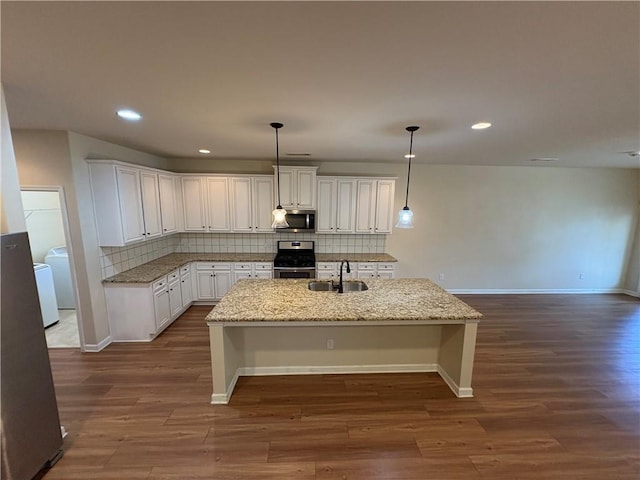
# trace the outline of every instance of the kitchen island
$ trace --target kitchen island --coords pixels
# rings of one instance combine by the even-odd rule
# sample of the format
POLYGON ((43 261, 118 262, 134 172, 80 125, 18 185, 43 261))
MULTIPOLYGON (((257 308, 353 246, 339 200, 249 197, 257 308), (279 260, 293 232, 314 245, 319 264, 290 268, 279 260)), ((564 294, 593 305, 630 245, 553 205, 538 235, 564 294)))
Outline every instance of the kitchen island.
POLYGON ((473 397, 471 383, 477 327, 481 314, 427 279, 403 279, 367 280, 368 291, 344 293, 310 291, 307 287, 308 280, 286 280, 242 280, 235 285, 206 318, 209 329, 213 380, 212 403, 228 403, 239 376, 297 374, 409 372, 438 372, 457 397, 473 397))

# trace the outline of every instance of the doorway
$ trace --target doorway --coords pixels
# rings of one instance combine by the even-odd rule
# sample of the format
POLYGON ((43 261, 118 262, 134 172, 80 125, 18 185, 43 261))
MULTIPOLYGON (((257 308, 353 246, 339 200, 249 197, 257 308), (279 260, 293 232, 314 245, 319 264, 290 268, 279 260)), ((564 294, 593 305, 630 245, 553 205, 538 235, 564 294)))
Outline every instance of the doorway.
POLYGON ((80 348, 84 345, 77 299, 76 284, 65 199, 62 187, 21 187, 21 192, 26 225, 29 238, 34 266, 38 274, 36 278, 42 307, 49 306, 48 310, 42 312, 48 348, 80 348))

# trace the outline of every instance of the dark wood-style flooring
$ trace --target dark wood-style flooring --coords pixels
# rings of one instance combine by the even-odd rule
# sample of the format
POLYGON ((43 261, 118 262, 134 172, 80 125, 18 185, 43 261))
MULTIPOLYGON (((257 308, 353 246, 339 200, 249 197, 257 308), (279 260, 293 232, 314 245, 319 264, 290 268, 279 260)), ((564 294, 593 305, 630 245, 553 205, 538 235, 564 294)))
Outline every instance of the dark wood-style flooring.
POLYGON ((113 344, 100 353, 82 354, 74 349, 50 351, 61 419, 68 431, 63 459, 44 475, 45 480, 106 479, 186 480, 193 479, 341 479, 356 480, 493 479, 640 479, 640 300, 624 295, 495 295, 460 297, 486 315, 479 328, 473 382, 475 398, 457 400, 437 374, 324 375, 241 378, 229 406, 210 406, 211 378, 208 334, 203 318, 211 307, 192 307, 152 344, 113 344))

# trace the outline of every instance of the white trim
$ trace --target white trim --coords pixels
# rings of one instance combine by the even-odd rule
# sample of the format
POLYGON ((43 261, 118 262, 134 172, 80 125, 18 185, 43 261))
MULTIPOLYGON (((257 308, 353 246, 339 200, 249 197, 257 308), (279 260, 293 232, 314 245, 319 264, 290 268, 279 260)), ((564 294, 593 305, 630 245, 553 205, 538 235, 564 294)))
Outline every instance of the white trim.
POLYGON ((84 345, 84 349, 81 351, 88 352, 99 352, 105 348, 112 343, 112 337, 108 336, 97 344, 86 344, 84 345))
MULTIPOLYGON (((237 369, 225 393, 212 393, 211 398, 211 404, 228 404, 238 379, 241 376, 264 376, 287 375, 330 374, 378 373, 439 372, 442 370, 439 365, 435 364, 403 364, 381 365, 357 365, 335 366, 285 366, 263 367, 241 367, 237 369)), ((452 388, 450 383, 445 378, 445 381, 458 397, 464 396, 458 393, 464 390, 465 396, 472 396, 472 393, 465 391, 470 389, 459 389, 456 384, 452 382, 456 389, 452 388)))
POLYGON ((624 290, 619 288, 608 288, 606 289, 446 289, 446 291, 452 294, 480 294, 484 295, 491 294, 603 294, 628 293, 624 290))
POLYGON ((469 387, 461 388, 448 374, 439 364, 437 367, 437 372, 453 392, 458 398, 468 398, 473 397, 473 389, 469 387))
POLYGON ((228 404, 240 374, 239 371, 242 369, 238 368, 227 389, 226 393, 220 394, 212 393, 211 398, 211 404, 228 404))
POLYGON ((640 298, 640 292, 636 292, 631 290, 623 289, 620 292, 620 293, 635 297, 640 298))
POLYGON ((315 366, 284 366, 262 367, 240 367, 237 371, 237 375, 242 376, 263 376, 286 375, 330 374, 378 373, 395 373, 418 372, 438 372, 438 364, 402 364, 380 365, 357 365, 315 366))

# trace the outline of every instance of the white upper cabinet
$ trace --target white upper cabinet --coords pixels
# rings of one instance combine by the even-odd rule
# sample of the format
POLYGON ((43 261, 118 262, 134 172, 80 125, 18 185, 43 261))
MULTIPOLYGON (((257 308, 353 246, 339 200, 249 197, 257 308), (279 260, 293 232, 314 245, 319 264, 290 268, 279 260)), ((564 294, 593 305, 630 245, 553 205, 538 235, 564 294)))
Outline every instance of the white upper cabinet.
POLYGON ((274 198, 274 179, 270 176, 257 176, 252 179, 252 208, 253 218, 252 227, 255 232, 273 232, 272 223, 272 211, 275 207, 274 198))
POLYGON ((231 186, 232 231, 240 233, 245 232, 252 232, 253 228, 252 224, 251 177, 241 177, 239 178, 230 178, 231 186))
POLYGON ((206 190, 206 178, 193 176, 191 177, 182 177, 182 184, 183 209, 184 227, 184 231, 197 231, 202 232, 206 231, 207 225, 206 211, 205 207, 206 198, 205 194, 206 190))
POLYGON ((206 177, 207 189, 207 202, 206 207, 208 221, 206 231, 213 232, 227 232, 231 231, 230 214, 229 187, 229 180, 225 177, 206 177))
POLYGON ((230 178, 231 185, 230 192, 231 190, 232 232, 272 232, 271 223, 271 212, 275 206, 273 196, 273 178, 270 176, 255 176, 253 177, 234 177, 230 178))
POLYGON ((336 197, 336 180, 332 178, 319 178, 317 182, 317 192, 318 198, 317 202, 316 223, 316 233, 335 233, 336 197))
POLYGON ((392 232, 393 212, 393 205, 395 189, 395 180, 391 179, 359 179, 357 182, 355 233, 387 234, 392 232))
MULTIPOLYGON (((314 210, 316 207, 316 173, 317 167, 302 167, 280 166, 280 200, 283 208, 293 210, 314 210)), ((277 176, 277 170, 274 165, 274 172, 277 176)), ((276 202, 277 202, 277 192, 276 190, 276 202)), ((277 190, 277 178, 276 180, 276 188, 277 190)))
POLYGON ((176 197, 176 178, 172 175, 158 174, 158 181, 160 204, 160 210, 162 230, 162 234, 169 234, 177 232, 178 228, 177 208, 176 197))
MULTIPOLYGON (((140 174, 138 170, 118 167, 116 169, 118 198, 121 216, 122 235, 112 240, 107 240, 107 244, 121 245, 137 241, 144 240, 146 236, 142 206, 142 201, 140 181, 140 174)), ((100 239, 107 234, 103 231, 110 226, 105 225, 101 214, 97 210, 96 215, 96 219, 98 223, 104 225, 100 239)), ((99 210, 104 203, 101 200, 96 206, 99 210)), ((98 179, 99 182, 104 179, 98 179)))
POLYGON ((317 183, 318 195, 317 203, 318 207, 316 218, 316 229, 317 233, 354 233, 356 200, 356 181, 352 179, 344 179, 328 177, 326 178, 319 178, 317 183))
POLYGON ((142 200, 143 215, 145 230, 145 235, 146 239, 158 237, 162 234, 160 207, 160 201, 158 179, 158 173, 143 171, 140 174, 140 180, 142 200))
POLYGON ((155 171, 126 166, 110 161, 88 161, 99 246, 121 246, 151 238, 159 237, 162 233, 160 210, 158 175, 155 171))

